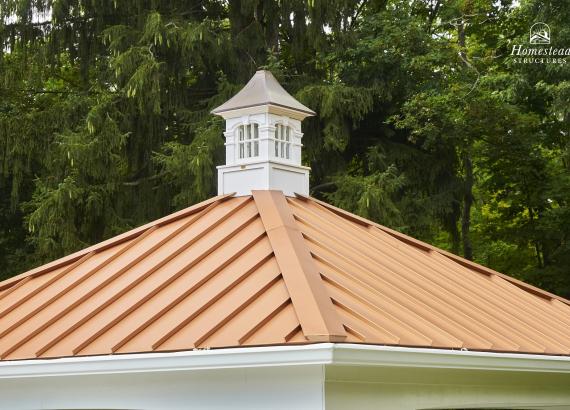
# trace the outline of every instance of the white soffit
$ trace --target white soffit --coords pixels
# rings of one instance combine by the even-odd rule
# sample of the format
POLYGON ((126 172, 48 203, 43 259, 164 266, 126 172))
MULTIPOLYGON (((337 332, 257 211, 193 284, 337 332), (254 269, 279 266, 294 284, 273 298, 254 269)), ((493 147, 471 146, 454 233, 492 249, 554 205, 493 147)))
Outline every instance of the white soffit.
POLYGON ((215 369, 325 364, 326 365, 366 366, 481 370, 562 373, 570 373, 570 356, 557 356, 463 351, 352 344, 319 343, 310 345, 237 348, 160 353, 149 353, 77 357, 50 359, 6 361, 0 363, 0 378, 44 377, 53 376, 130 373, 139 373, 215 369))

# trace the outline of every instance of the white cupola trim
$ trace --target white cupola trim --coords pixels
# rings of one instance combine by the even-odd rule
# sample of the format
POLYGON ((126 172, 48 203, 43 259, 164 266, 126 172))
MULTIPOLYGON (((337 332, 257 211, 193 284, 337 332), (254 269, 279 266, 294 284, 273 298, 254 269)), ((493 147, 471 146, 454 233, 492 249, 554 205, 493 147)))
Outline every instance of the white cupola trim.
POLYGON ((226 121, 226 128, 224 133, 226 152, 226 164, 218 167, 218 195, 235 192, 239 196, 251 195, 251 190, 281 190, 286 196, 292 196, 296 193, 309 195, 309 168, 301 165, 302 136, 301 121, 308 116, 316 115, 314 112, 293 98, 277 81, 269 71, 259 70, 241 91, 225 103, 213 110, 212 113, 223 117, 226 121))

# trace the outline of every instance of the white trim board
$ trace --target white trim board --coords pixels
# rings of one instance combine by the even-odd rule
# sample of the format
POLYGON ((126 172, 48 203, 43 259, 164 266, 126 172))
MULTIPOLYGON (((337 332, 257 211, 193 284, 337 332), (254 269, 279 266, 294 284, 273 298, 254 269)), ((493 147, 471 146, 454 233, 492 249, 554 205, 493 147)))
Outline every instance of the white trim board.
POLYGON ((353 344, 320 343, 308 345, 254 347, 158 353, 150 353, 73 357, 65 358, 0 361, 0 378, 10 378, 105 374, 136 373, 214 369, 263 367, 311 365, 317 364, 331 365, 458 369, 532 372, 570 373, 570 357, 525 354, 477 352, 469 351, 353 344))

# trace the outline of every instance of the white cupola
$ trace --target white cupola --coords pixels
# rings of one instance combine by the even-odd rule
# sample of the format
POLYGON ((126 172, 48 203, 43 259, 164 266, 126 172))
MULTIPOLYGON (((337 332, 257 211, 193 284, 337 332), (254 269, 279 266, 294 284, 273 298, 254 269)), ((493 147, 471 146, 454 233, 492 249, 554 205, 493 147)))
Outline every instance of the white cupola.
POLYGON ((309 168, 301 165, 301 154, 302 142, 301 121, 306 117, 315 115, 315 112, 300 103, 283 88, 269 71, 259 70, 251 79, 242 90, 225 103, 211 112, 222 117, 226 120, 225 136, 226 156, 226 164, 218 167, 218 195, 235 192, 239 196, 250 195, 252 190, 281 190, 286 196, 292 196, 296 193, 309 195, 309 168))

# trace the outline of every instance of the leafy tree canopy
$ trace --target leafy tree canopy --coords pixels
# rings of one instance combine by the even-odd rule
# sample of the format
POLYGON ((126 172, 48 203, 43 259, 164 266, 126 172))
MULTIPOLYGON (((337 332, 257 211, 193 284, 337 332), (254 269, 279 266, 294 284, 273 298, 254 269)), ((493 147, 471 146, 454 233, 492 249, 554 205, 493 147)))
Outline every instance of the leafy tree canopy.
POLYGON ((511 57, 512 45, 528 43, 528 28, 536 21, 548 22, 552 30, 552 47, 570 48, 570 6, 559 1, 400 0, 0 0, 0 278, 5 278, 201 200, 215 194, 215 165, 223 162, 222 121, 209 113, 211 109, 234 95, 259 67, 270 69, 290 92, 319 115, 304 122, 304 163, 312 167, 312 195, 564 296, 570 296, 570 64, 522 64, 511 57))

